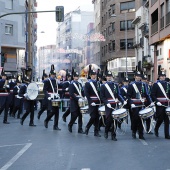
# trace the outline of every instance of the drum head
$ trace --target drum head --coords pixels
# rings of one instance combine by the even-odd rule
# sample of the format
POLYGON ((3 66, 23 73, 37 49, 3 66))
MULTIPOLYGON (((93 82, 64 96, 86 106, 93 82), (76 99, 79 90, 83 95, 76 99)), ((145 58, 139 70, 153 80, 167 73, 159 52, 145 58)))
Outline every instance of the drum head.
POLYGON ((146 108, 140 111, 139 112, 140 115, 148 113, 152 111, 152 108, 146 108))
POLYGON ((167 107, 166 110, 166 112, 170 112, 170 107, 167 107))
POLYGON ((39 91, 38 85, 35 83, 30 83, 27 88, 28 99, 29 98, 31 100, 35 100, 37 98, 39 91))
POLYGON ((83 110, 88 110, 89 108, 89 106, 86 106, 79 109, 83 110))
POLYGON ((121 114, 127 111, 125 110, 127 109, 122 108, 117 110, 116 110, 111 113, 114 115, 121 114))
POLYGON ((105 106, 101 106, 101 108, 100 106, 98 110, 102 112, 106 111, 105 110, 105 106))

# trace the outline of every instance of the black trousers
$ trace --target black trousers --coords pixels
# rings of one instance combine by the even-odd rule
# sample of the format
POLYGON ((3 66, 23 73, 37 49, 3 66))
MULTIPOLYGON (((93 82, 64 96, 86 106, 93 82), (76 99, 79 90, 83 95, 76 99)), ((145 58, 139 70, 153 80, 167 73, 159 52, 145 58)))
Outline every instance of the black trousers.
POLYGON ((24 121, 29 114, 30 112, 30 122, 31 124, 34 123, 34 100, 29 100, 25 101, 26 103, 25 102, 26 106, 26 111, 24 115, 23 115, 21 119, 24 121))
POLYGON ((65 112, 63 115, 63 117, 67 118, 66 117, 70 114, 70 106, 65 112))
POLYGON ((47 110, 47 106, 42 106, 39 112, 38 113, 39 116, 41 116, 44 111, 47 110))
POLYGON ((54 115, 54 126, 57 127, 58 127, 59 113, 59 107, 56 107, 52 106, 52 110, 51 111, 47 110, 47 116, 45 120, 45 121, 49 122, 49 121, 54 115))
POLYGON ((79 130, 82 129, 82 115, 80 111, 80 109, 75 110, 77 111, 71 112, 71 118, 69 124, 67 125, 72 127, 77 118, 78 118, 78 126, 79 130))
POLYGON ((142 122, 139 116, 139 111, 143 108, 139 107, 137 108, 133 108, 132 111, 131 121, 132 125, 131 123, 132 130, 135 134, 138 130, 139 134, 139 135, 143 135, 143 127, 142 122))
POLYGON ((19 118, 22 113, 23 105, 23 101, 21 99, 20 104, 20 105, 15 106, 15 104, 13 108, 12 115, 16 116, 15 115, 18 110, 17 118, 18 117, 19 118))
POLYGON ((155 130, 157 130, 158 132, 159 128, 164 121, 164 133, 165 137, 169 136, 169 119, 167 115, 166 114, 165 109, 167 108, 160 106, 156 106, 156 123, 155 130))
POLYGON ((95 133, 99 131, 99 117, 98 110, 98 106, 93 106, 93 110, 91 114, 90 112, 90 117, 89 121, 86 126, 87 130, 88 128, 89 130, 92 125, 93 123, 94 125, 94 131, 95 133))

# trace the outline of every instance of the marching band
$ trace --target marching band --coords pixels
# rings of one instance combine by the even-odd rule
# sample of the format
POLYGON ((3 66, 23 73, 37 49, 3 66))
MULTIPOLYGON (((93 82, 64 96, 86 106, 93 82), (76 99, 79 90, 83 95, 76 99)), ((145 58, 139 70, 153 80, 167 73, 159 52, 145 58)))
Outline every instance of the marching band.
POLYGON ((22 81, 21 76, 13 77, 8 77, 2 69, 1 73, 0 86, 0 114, 4 111, 3 124, 9 124, 8 119, 8 115, 15 118, 20 119, 20 124, 23 125, 26 118, 30 113, 30 119, 29 126, 35 127, 34 120, 34 116, 35 104, 38 100, 40 103, 40 110, 37 115, 37 118, 40 119, 40 117, 45 110, 47 111, 47 115, 44 121, 45 128, 48 128, 48 124, 52 117, 54 116, 53 130, 61 130, 59 127, 59 112, 64 110, 64 114, 62 115, 62 119, 65 123, 68 115, 71 114, 69 123, 68 124, 68 131, 72 134, 72 127, 78 118, 78 133, 84 134, 88 135, 90 127, 94 126, 94 136, 101 137, 100 133, 100 129, 103 125, 105 129, 104 134, 104 138, 108 140, 109 132, 111 132, 111 140, 117 141, 116 135, 118 126, 121 130, 121 123, 129 123, 128 116, 129 114, 130 118, 132 134, 132 138, 137 139, 136 134, 139 134, 139 139, 145 140, 144 131, 149 134, 153 134, 151 130, 155 120, 156 124, 154 128, 154 133, 156 137, 159 137, 159 128, 164 121, 164 135, 165 139, 170 139, 169 130, 169 124, 170 108, 169 104, 170 100, 170 84, 166 80, 166 75, 163 71, 159 71, 158 76, 158 80, 152 86, 152 82, 148 83, 147 79, 147 75, 137 70, 134 76, 134 81, 129 82, 128 76, 124 78, 123 83, 121 87, 115 82, 111 71, 106 70, 104 76, 100 69, 96 70, 89 67, 88 77, 83 85, 79 80, 80 74, 73 69, 71 73, 67 71, 65 81, 57 79, 54 65, 51 65, 51 69, 49 77, 43 70, 42 82, 37 83, 31 81, 32 73, 32 69, 30 68, 23 69, 22 81), (85 126, 83 131, 83 114, 89 113, 89 120, 85 126), (26 112, 22 115, 23 109, 26 112), (17 116, 15 115, 18 110, 17 116))

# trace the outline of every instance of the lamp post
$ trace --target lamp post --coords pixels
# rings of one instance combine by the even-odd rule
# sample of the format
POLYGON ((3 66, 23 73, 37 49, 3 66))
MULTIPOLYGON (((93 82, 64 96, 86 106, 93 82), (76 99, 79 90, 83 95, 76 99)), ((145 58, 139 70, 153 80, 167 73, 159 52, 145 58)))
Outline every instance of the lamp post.
MULTIPOLYGON (((124 18, 125 20, 125 51, 126 65, 126 79, 128 77, 127 72, 128 71, 127 64, 128 60, 127 62, 127 14, 125 11, 124 15, 125 14, 124 18)), ((118 17, 114 14, 112 14, 111 17, 118 17)))

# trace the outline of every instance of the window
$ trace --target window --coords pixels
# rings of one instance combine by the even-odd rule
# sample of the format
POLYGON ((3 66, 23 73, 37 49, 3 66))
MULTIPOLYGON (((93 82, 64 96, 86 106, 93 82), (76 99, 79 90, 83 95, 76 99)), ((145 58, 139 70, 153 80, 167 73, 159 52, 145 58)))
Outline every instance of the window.
MULTIPOLYGON (((134 48, 133 45, 133 39, 127 39, 127 49, 133 49, 134 48)), ((121 39, 120 42, 120 49, 125 49, 126 48, 125 43, 125 39, 121 39)))
POLYGON ((112 43, 112 50, 115 51, 115 40, 113 40, 112 43))
POLYGON ((111 9, 109 9, 108 13, 109 19, 111 16, 111 9))
POLYGON ((112 43, 110 41, 109 46, 109 52, 113 51, 112 50, 112 43))
POLYGON ((116 30, 115 29, 115 23, 111 23, 112 31, 116 30))
POLYGON ((124 2, 120 4, 120 7, 121 13, 126 12, 134 12, 135 10, 135 1, 130 1, 128 2, 124 2))
POLYGON ((5 27, 5 34, 7 34, 12 35, 13 33, 13 25, 10 25, 6 24, 5 27))
POLYGON ((166 3, 166 13, 170 12, 170 0, 167 0, 166 3))
POLYGON ((13 0, 6 0, 5 3, 5 8, 8 9, 13 9, 13 0))
POLYGON ((120 30, 125 30, 127 28, 127 30, 134 29, 135 29, 135 25, 133 23, 132 25, 132 20, 128 20, 127 23, 127 25, 125 29, 125 23, 127 22, 123 21, 120 21, 120 30))
POLYGON ((115 5, 111 5, 112 12, 111 10, 112 14, 115 14, 115 5))

